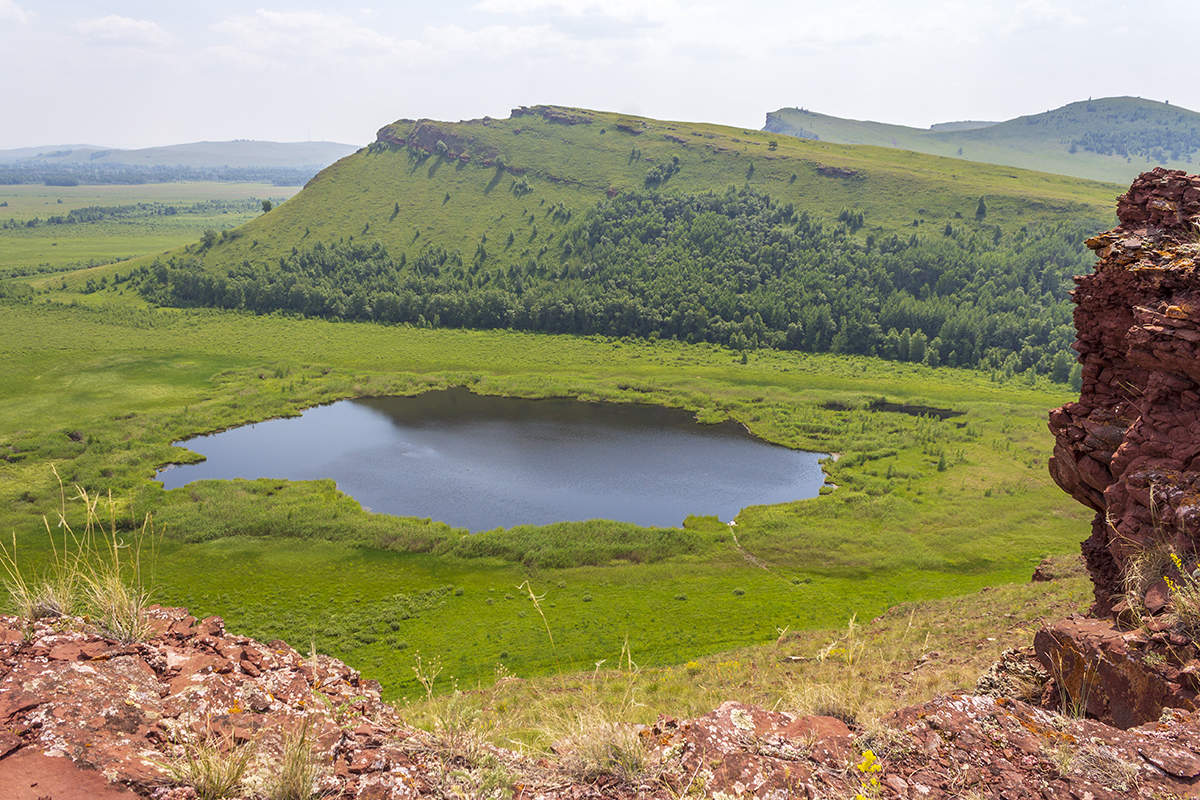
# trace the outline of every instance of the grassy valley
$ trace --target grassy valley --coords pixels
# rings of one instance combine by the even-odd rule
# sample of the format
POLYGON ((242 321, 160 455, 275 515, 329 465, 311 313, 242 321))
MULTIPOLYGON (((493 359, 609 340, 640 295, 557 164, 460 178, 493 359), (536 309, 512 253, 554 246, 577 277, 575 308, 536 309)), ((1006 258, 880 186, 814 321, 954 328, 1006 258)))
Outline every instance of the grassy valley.
POLYGON ((1054 110, 994 123, 950 124, 924 129, 877 122, 845 119, 796 108, 784 108, 767 114, 766 131, 822 141, 886 147, 1119 183, 1128 183, 1138 174, 1155 166, 1189 169, 1200 148, 1200 114, 1184 108, 1140 98, 1110 97, 1072 103, 1054 110))
POLYGON ((51 186, 29 184, 0 185, 0 278, 56 273, 129 259, 145 254, 172 250, 198 239, 205 230, 225 230, 239 226, 262 213, 261 200, 283 201, 295 193, 299 187, 217 182, 176 182, 156 184, 51 186))
MULTIPOLYGON (((1068 277, 1082 265, 1081 232, 1107 226, 1117 186, 897 151, 799 140, 714 126, 540 106, 503 121, 401 122, 383 129, 376 144, 326 169, 300 193, 234 229, 211 229, 164 255, 146 228, 128 239, 147 254, 131 261, 39 276, 8 272, 0 349, 0 527, 14 532, 21 557, 31 566, 50 557, 42 518, 62 500, 52 464, 66 481, 115 498, 123 530, 152 513, 157 531, 152 585, 159 600, 226 617, 232 630, 337 655, 383 683, 390 698, 424 694, 412 667, 438 658, 444 668, 436 689, 490 685, 499 674, 544 675, 614 663, 623 651, 645 667, 673 665, 878 613, 897 603, 952 596, 1025 578, 1042 556, 1075 551, 1088 516, 1046 476, 1045 412, 1071 395, 1046 347, 1062 345, 1068 277), (693 516, 676 528, 652 529, 599 520, 468 533, 431 520, 371 514, 328 481, 207 481, 166 492, 152 477, 161 465, 198 459, 172 442, 349 397, 415 393, 453 385, 488 394, 657 404, 690 410, 700 422, 737 421, 768 442, 838 455, 825 463, 832 490, 813 500, 746 508, 733 526, 693 516), (389 292, 477 311, 482 291, 586 300, 592 287, 667 290, 691 263, 704 270, 700 284, 720 286, 696 331, 539 326, 520 332, 510 316, 487 325, 421 311, 415 319, 379 316, 389 292), (984 323, 997 296, 1052 322, 1014 329, 1012 342, 976 353, 989 370, 950 368, 934 341, 961 305, 984 323), (757 297, 782 309, 839 308, 825 339, 787 341, 793 329, 740 310, 757 297), (328 309, 245 302, 258 281, 316 297, 318 288, 346 304, 328 309), (874 356, 833 343, 859 297, 874 356), (184 279, 223 293, 171 295, 184 279), (756 236, 777 248, 768 259, 756 236), (786 295, 794 283, 812 294, 786 295)), ((31 195, 13 215, 46 216, 31 195)))
POLYGON ((852 357, 760 351, 743 363, 735 352, 710 345, 584 337, 436 330, 201 311, 151 310, 114 297, 93 307, 38 301, 4 305, 6 371, 0 387, 0 507, 27 560, 46 553, 40 515, 58 507, 59 490, 48 468, 55 463, 66 481, 113 493, 127 519, 152 511, 162 535, 152 582, 161 600, 225 616, 233 629, 339 655, 384 682, 390 696, 412 695, 414 654, 437 655, 463 686, 491 681, 497 661, 521 676, 579 668, 616 656, 626 642, 643 664, 670 664, 778 636, 778 629, 823 627, 852 615, 873 616, 895 602, 953 594, 1025 577, 1042 555, 1074 550, 1087 516, 1052 486, 1045 473, 1044 409, 1066 398, 1065 387, 991 381, 981 373, 852 357), (446 385, 468 385, 476 392, 656 403, 691 409, 703 420, 737 419, 770 442, 842 454, 827 470, 839 489, 816 500, 744 510, 734 532, 716 520, 693 519, 667 540, 646 532, 659 546, 609 548, 630 538, 631 526, 596 521, 468 535, 433 522, 369 514, 327 482, 208 482, 165 492, 151 479, 158 464, 195 458, 170 443, 188 435, 287 413, 341 397, 409 393, 446 385), (877 398, 961 410, 965 415, 940 422, 871 404, 877 398), (541 618, 519 586, 527 580, 539 596, 557 646, 548 650, 541 618))

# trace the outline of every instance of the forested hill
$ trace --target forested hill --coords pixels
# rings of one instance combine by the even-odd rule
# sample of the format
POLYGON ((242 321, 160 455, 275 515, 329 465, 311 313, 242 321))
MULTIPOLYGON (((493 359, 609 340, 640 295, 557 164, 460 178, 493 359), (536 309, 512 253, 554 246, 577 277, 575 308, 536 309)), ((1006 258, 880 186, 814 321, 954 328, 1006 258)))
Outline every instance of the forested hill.
POLYGON ((867 144, 1038 170, 1127 184, 1142 172, 1157 166, 1193 170, 1193 160, 1200 160, 1200 113, 1162 102, 1130 97, 1109 97, 1072 103, 1056 109, 1000 122, 947 123, 927 129, 835 117, 797 108, 784 108, 767 114, 765 131, 846 144, 867 144))
POLYGON ((670 122, 558 107, 518 109, 509 119, 450 123, 402 120, 381 130, 375 144, 323 171, 290 201, 235 231, 210 235, 183 251, 91 277, 93 290, 131 280, 152 300, 171 305, 206 305, 384 322, 669 337, 755 347, 875 354, 892 358, 1013 370, 1069 372, 1070 317, 1066 302, 1071 276, 1088 268, 1084 235, 1111 225, 1113 185, 869 147, 840 146, 712 125, 670 122))

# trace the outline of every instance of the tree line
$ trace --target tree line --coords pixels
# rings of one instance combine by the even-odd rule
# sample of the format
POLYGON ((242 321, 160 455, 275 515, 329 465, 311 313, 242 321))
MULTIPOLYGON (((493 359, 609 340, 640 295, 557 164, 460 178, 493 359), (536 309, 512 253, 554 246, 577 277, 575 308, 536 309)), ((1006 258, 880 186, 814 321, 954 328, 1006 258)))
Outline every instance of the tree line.
POLYGON ((217 273, 191 257, 156 262, 128 276, 150 301, 173 306, 212 306, 265 313, 283 311, 324 318, 453 327, 507 328, 558 333, 628 335, 721 343, 739 349, 772 348, 874 355, 894 360, 1019 372, 1031 370, 1066 381, 1072 371, 1071 276, 1090 270, 1091 256, 1081 242, 1105 221, 1039 222, 1008 233, 982 219, 957 221, 932 234, 851 236, 850 228, 863 225, 862 212, 851 210, 832 226, 749 188, 722 193, 666 194, 651 190, 631 192, 603 200, 536 252, 516 252, 511 243, 480 242, 471 256, 428 242, 415 257, 393 257, 382 244, 347 241, 317 243, 264 264, 247 261, 217 273))

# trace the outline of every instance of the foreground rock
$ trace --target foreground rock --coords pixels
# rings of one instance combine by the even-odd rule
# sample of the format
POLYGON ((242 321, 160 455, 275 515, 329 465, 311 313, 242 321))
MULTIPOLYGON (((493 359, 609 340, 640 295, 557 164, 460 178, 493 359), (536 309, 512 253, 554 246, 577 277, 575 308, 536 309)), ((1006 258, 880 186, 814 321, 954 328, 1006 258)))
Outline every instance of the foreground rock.
POLYGON ((1075 322, 1082 369, 1081 399, 1052 412, 1049 425, 1057 441, 1049 470, 1058 484, 1080 502, 1096 510, 1091 536, 1082 548, 1095 584, 1097 613, 1117 612, 1131 565, 1148 549, 1167 544, 1181 554, 1194 554, 1200 544, 1200 278, 1197 274, 1200 177, 1158 168, 1139 177, 1118 203, 1119 227, 1087 241, 1100 259, 1093 273, 1077 278, 1075 322))
POLYGON ((0 616, 0 796, 10 800, 133 800, 194 800, 193 791, 170 780, 166 766, 186 741, 209 740, 229 750, 251 745, 254 755, 241 797, 259 798, 277 771, 284 736, 307 721, 312 733, 312 758, 323 767, 318 788, 332 798, 496 797, 537 798, 672 798, 677 797, 848 798, 876 783, 867 796, 901 798, 1001 797, 1010 798, 1114 798, 1133 794, 1195 797, 1200 768, 1200 721, 1194 711, 1160 710, 1155 722, 1124 730, 1097 721, 1074 719, 1006 697, 950 696, 897 712, 868 734, 831 717, 800 717, 729 703, 701 718, 682 722, 666 718, 639 732, 646 762, 640 773, 622 779, 602 774, 582 780, 545 759, 535 760, 460 737, 440 737, 409 728, 379 696, 378 687, 333 658, 304 657, 280 641, 266 644, 225 633, 220 619, 196 620, 181 609, 153 609, 155 636, 148 641, 126 646, 85 630, 80 620, 29 622, 0 616), (491 771, 491 783, 480 777, 483 764, 491 771), (492 790, 495 774, 503 774, 502 787, 492 790), (868 748, 879 760, 863 759, 868 748))

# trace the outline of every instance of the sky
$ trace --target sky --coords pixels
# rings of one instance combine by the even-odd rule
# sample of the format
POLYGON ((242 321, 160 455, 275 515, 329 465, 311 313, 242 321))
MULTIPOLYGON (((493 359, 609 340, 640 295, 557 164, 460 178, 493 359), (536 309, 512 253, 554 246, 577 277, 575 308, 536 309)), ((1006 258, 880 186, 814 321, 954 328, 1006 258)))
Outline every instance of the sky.
POLYGON ((1187 77, 1187 43, 1172 32, 1200 30, 1200 2, 1164 0, 1147 12, 1134 2, 1062 0, 936 2, 923 0, 721 0, 465 0, 335 3, 125 0, 0 0, 0 148, 85 143, 115 148, 239 138, 369 143, 380 126, 401 118, 463 119, 506 116, 515 106, 548 103, 761 129, 766 112, 790 105, 839 116, 921 126, 960 119, 1003 119, 1046 110, 1091 96, 1136 95, 1200 110, 1200 82, 1187 77))

